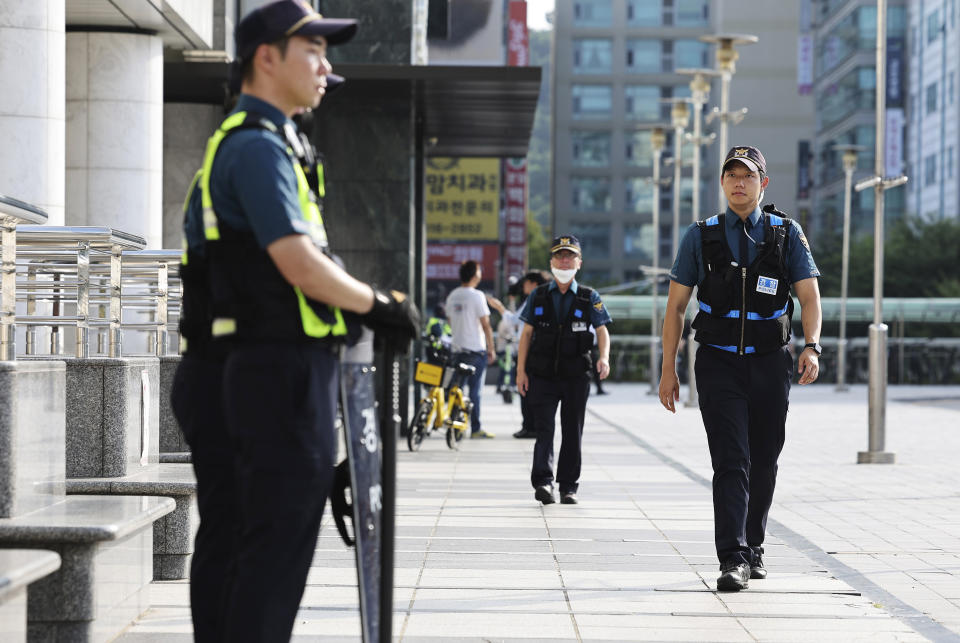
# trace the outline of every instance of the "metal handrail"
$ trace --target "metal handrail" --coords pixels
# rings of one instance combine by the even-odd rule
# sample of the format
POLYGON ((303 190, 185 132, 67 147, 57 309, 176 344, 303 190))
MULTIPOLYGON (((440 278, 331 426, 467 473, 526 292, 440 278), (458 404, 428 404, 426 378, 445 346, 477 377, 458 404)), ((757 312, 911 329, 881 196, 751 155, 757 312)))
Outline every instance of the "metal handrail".
POLYGON ((17 227, 23 224, 42 224, 48 220, 48 214, 40 208, 12 197, 0 194, 0 267, 0 331, 0 360, 14 360, 16 356, 16 276, 17 227))

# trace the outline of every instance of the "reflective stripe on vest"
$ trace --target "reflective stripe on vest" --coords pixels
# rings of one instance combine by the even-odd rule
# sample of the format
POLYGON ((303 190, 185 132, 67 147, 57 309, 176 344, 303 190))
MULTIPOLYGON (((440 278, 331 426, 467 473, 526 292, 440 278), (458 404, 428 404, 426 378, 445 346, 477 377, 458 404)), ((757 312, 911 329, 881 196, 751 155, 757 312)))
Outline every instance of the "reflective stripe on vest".
MULTIPOLYGON (((774 320, 785 314, 788 310, 789 304, 769 316, 762 316, 755 312, 747 312, 746 318, 751 321, 765 321, 774 320)), ((740 311, 736 308, 726 313, 723 317, 736 319, 740 319, 740 311)), ((706 303, 701 301, 698 308, 708 314, 712 312, 712 308, 706 303)))
MULTIPOLYGON (((210 186, 211 169, 219 146, 230 131, 243 124, 248 116, 248 112, 238 112, 227 117, 207 143, 203 164, 199 174, 205 238, 209 241, 219 241, 220 237, 217 217, 214 211, 210 186)), ((285 146, 291 158, 297 182, 299 204, 310 237, 317 244, 327 247, 327 238, 319 207, 307 182, 305 173, 290 147, 285 146)), ((294 287, 298 302, 303 331, 309 337, 346 336, 347 328, 340 308, 329 306, 336 320, 333 325, 326 323, 316 314, 299 288, 294 287)), ((224 336, 237 332, 235 320, 219 319, 214 321, 213 336, 224 336)), ((260 125, 281 137, 282 135, 276 125, 265 119, 260 119, 260 125)))

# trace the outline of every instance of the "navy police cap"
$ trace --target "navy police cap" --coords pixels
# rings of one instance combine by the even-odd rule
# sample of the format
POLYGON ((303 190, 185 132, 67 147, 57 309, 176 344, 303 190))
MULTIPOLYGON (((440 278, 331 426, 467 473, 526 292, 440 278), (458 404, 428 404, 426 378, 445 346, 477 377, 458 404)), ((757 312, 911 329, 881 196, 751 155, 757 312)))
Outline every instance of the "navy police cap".
POLYGON ((766 174, 766 162, 764 157, 760 151, 756 148, 751 146, 734 146, 728 152, 725 158, 722 166, 722 170, 726 169, 727 164, 733 161, 738 161, 742 163, 752 171, 766 174))
POLYGON ((235 33, 237 58, 244 59, 253 54, 259 45, 270 43, 293 36, 324 36, 329 46, 344 44, 353 37, 357 29, 357 23, 355 19, 335 18, 326 18, 315 11, 307 0, 280 0, 265 5, 250 12, 239 22, 235 33))
POLYGON ((551 246, 551 255, 562 250, 568 250, 573 252, 578 256, 582 254, 579 240, 574 235, 562 235, 555 238, 551 246))

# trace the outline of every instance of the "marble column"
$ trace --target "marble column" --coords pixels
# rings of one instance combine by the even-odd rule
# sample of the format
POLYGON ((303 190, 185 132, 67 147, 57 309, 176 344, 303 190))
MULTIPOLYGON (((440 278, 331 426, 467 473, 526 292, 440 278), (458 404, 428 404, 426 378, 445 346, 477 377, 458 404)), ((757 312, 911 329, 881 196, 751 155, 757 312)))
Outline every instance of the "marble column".
POLYGON ((161 37, 149 34, 71 31, 66 37, 67 69, 66 96, 66 224, 106 226, 145 237, 148 248, 161 248, 162 242, 163 92, 163 58, 161 37))
POLYGON ((64 220, 64 91, 65 74, 64 51, 65 0, 0 0, 0 78, 3 82, 3 89, 0 93, 0 192, 40 207, 49 214, 48 224, 61 225, 64 220))

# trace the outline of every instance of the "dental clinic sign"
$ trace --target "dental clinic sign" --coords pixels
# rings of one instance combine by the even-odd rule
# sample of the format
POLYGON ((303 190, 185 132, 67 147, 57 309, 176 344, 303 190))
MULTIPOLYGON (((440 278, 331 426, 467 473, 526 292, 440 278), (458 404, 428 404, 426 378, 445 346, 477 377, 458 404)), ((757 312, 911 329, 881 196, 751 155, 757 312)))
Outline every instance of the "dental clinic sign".
MULTIPOLYGON (((522 275, 527 269, 527 232, 526 223, 528 195, 526 158, 509 158, 504 161, 504 240, 503 269, 505 278, 522 275)), ((508 41, 508 66, 527 66, 529 62, 529 39, 527 25, 527 9, 525 1, 511 0, 509 6, 508 41)))

